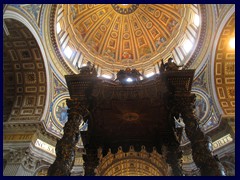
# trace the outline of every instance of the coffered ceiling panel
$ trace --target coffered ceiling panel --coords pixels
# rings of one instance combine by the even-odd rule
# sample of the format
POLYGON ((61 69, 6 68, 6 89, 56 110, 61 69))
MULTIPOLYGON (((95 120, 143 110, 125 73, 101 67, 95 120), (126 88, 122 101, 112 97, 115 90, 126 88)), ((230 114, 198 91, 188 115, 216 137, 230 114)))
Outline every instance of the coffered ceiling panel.
POLYGON ((37 43, 35 39, 29 30, 21 23, 15 20, 11 19, 5 19, 6 26, 9 32, 9 36, 4 33, 3 50, 3 64, 4 98, 4 121, 23 121, 21 120, 35 121, 39 120, 42 114, 45 105, 46 91, 46 78, 44 65, 42 56, 39 48, 37 43))
POLYGON ((185 21, 187 8, 183 8, 183 5, 169 4, 149 4, 147 5, 141 4, 70 4, 68 5, 62 5, 63 10, 65 26, 70 38, 69 40, 73 47, 77 48, 81 53, 88 54, 92 60, 97 59, 98 63, 104 68, 107 64, 111 65, 112 64, 120 66, 137 65, 147 62, 151 65, 162 56, 161 52, 168 46, 172 47, 180 40, 183 29, 186 29, 186 25, 185 21))
POLYGON ((235 115, 235 48, 231 48, 229 44, 231 38, 235 38, 235 14, 233 14, 226 24, 222 31, 221 35, 218 42, 215 58, 215 62, 214 69, 215 80, 216 90, 219 102, 223 110, 226 115, 235 115))

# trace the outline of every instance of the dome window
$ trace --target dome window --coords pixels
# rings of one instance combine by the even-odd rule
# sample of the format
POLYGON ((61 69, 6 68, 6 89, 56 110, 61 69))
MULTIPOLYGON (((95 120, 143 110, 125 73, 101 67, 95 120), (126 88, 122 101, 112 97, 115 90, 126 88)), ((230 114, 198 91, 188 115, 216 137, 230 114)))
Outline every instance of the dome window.
POLYGON ((189 53, 193 46, 192 42, 188 39, 186 39, 183 44, 183 47, 187 54, 188 53, 189 53))
POLYGON ((57 24, 57 33, 58 35, 61 30, 61 27, 59 21, 57 24))
POLYGON ((200 21, 199 15, 195 14, 194 19, 194 24, 198 27, 199 27, 200 21))
POLYGON ((73 52, 72 51, 70 47, 68 46, 67 46, 64 51, 64 53, 69 60, 73 52))

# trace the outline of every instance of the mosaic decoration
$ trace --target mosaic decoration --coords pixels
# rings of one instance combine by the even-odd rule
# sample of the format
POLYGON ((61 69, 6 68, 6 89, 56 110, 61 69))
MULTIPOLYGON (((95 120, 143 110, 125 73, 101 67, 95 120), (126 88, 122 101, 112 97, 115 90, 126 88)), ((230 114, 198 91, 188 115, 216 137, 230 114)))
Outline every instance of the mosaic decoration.
POLYGON ((195 107, 195 115, 199 120, 198 124, 199 123, 201 125, 205 123, 210 118, 211 114, 211 108, 213 108, 213 104, 211 98, 210 98, 208 93, 202 89, 197 86, 196 87, 196 83, 195 83, 195 87, 192 87, 192 94, 193 92, 196 96, 195 107))
POLYGON ((63 126, 64 126, 68 119, 67 112, 68 108, 66 104, 66 99, 70 98, 69 97, 62 95, 61 95, 55 99, 52 103, 52 109, 51 109, 53 120, 55 123, 61 130, 63 126))
POLYGON ((65 100, 61 100, 56 106, 56 116, 58 120, 61 124, 62 125, 64 126, 67 121, 68 118, 67 113, 68 108, 66 104, 66 101, 65 100))
POLYGON ((25 10, 28 14, 36 20, 36 22, 38 22, 40 13, 39 12, 41 11, 42 5, 40 4, 30 4, 28 5, 21 5, 20 7, 25 10))
POLYGON ((54 74, 53 79, 53 98, 54 98, 60 94, 67 92, 68 92, 68 90, 58 79, 54 74))
POLYGON ((207 76, 207 72, 208 71, 204 70, 203 71, 194 81, 192 86, 195 88, 195 87, 198 88, 199 88, 207 92, 208 91, 207 87, 208 81, 207 76))
POLYGON ((212 110, 210 119, 203 124, 202 129, 204 132, 208 131, 213 128, 216 127, 216 126, 219 122, 219 120, 216 116, 214 112, 212 110))
POLYGON ((54 134, 59 135, 57 136, 61 136, 63 134, 63 130, 55 125, 54 120, 53 121, 52 116, 47 123, 47 127, 46 125, 47 129, 48 129, 54 134))
POLYGON ((196 94, 195 109, 195 114, 200 120, 200 122, 202 122, 204 118, 204 117, 207 113, 208 107, 208 103, 207 103, 205 98, 199 94, 196 94))
MULTIPOLYGON (((67 121, 68 121, 68 112, 67 114, 68 107, 66 103, 66 100, 69 99, 69 96, 65 94, 64 94, 57 97, 56 98, 51 104, 51 106, 50 110, 52 113, 52 118, 53 122, 56 126, 57 127, 61 130, 61 134, 62 133, 62 129, 67 121)), ((88 119, 86 122, 82 121, 79 128, 81 132, 82 131, 87 131, 88 127, 88 119)))

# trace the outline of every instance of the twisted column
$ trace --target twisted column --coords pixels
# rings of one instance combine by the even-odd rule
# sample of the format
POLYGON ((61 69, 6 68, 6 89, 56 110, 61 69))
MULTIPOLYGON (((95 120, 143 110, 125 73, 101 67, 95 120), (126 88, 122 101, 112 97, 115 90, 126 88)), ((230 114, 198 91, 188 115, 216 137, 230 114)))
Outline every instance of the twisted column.
POLYGON ((64 133, 62 138, 61 139, 57 141, 56 148, 56 158, 54 162, 49 168, 47 176, 70 176, 72 168, 74 164, 75 156, 75 147, 80 137, 80 133, 79 128, 82 118, 85 118, 89 113, 87 109, 83 106, 80 103, 77 99, 67 99, 68 113, 68 120, 65 125, 63 129, 64 129, 64 133))
POLYGON ((171 167, 172 171, 172 175, 177 176, 182 176, 183 174, 182 175, 181 163, 182 153, 179 146, 179 143, 177 142, 173 139, 171 140, 170 140, 168 144, 166 146, 166 152, 164 153, 166 157, 166 161, 171 167))
POLYGON ((97 148, 95 147, 85 147, 86 151, 86 155, 83 155, 84 164, 84 168, 85 172, 84 176, 95 176, 95 168, 97 167, 98 163, 97 148))
POLYGON ((166 158, 166 162, 170 165, 172 171, 172 175, 177 176, 181 176, 183 175, 182 170, 182 166, 181 168, 182 162, 181 163, 182 156, 182 152, 180 148, 180 144, 177 140, 175 136, 174 129, 175 131, 175 124, 174 115, 175 117, 174 108, 174 95, 171 93, 166 93, 164 96, 163 100, 164 100, 166 111, 168 115, 168 129, 170 130, 168 134, 164 137, 164 144, 162 148, 163 153, 166 158))
POLYGON ((198 118, 194 115, 195 106, 194 104, 196 96, 194 94, 191 94, 187 95, 175 95, 173 105, 174 103, 173 111, 177 117, 177 114, 181 113, 183 120, 185 124, 185 128, 186 134, 191 143, 193 159, 196 165, 200 168, 201 174, 203 176, 225 176, 226 174, 224 168, 216 156, 214 158, 212 151, 213 151, 211 138, 210 137, 205 135, 201 130, 198 124, 198 118))

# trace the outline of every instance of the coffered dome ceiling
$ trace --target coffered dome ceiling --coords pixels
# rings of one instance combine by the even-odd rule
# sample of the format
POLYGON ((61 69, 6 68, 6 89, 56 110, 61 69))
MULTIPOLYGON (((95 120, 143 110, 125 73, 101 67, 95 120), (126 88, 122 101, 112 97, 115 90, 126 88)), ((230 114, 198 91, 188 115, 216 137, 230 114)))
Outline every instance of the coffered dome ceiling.
MULTIPOLYGON (((198 12, 198 6, 191 5, 175 4, 102 4, 66 4, 59 5, 56 13, 57 33, 59 44, 63 50, 67 46, 72 50, 80 53, 86 59, 90 60, 104 69, 124 69, 128 66, 140 69, 145 69, 153 66, 163 58, 171 56, 175 47, 179 45, 184 39, 189 22, 193 21, 194 17, 192 12, 198 12)), ((198 29, 196 26, 192 31, 192 43, 196 40, 198 29)), ((177 64, 186 64, 186 58, 179 58, 177 64)), ((78 66, 83 62, 78 62, 73 65, 78 66)), ((74 61, 74 59, 69 61, 74 61)))

